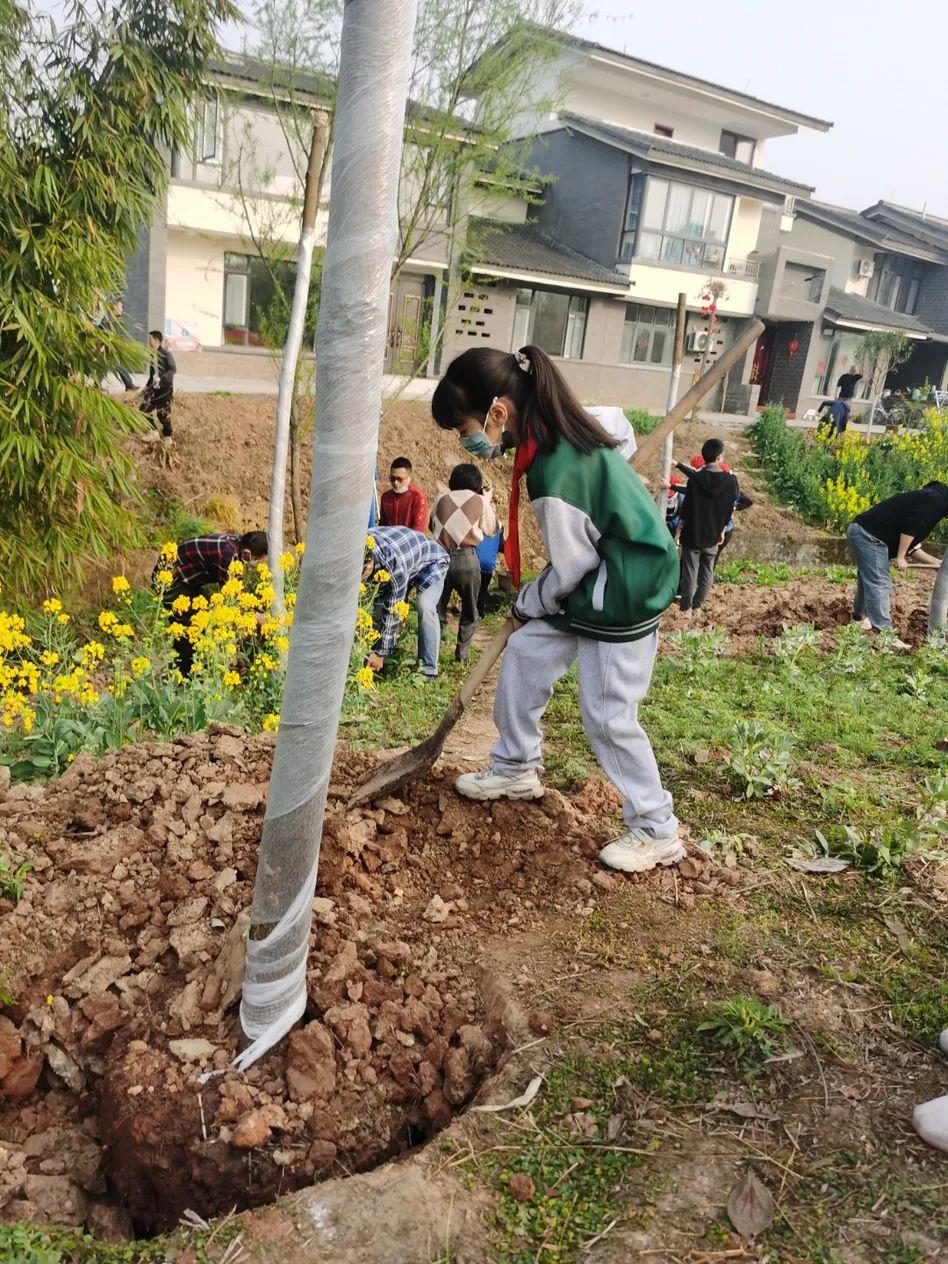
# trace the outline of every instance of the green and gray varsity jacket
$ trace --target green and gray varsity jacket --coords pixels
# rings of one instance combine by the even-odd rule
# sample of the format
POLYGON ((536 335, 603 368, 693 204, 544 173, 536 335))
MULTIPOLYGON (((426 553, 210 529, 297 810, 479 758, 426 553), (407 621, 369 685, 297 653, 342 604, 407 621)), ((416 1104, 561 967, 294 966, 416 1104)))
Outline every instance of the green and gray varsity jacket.
POLYGON ((674 599, 679 579, 679 562, 676 546, 655 504, 639 478, 617 451, 601 447, 585 455, 562 439, 551 454, 537 453, 527 472, 527 488, 551 561, 538 578, 521 589, 513 614, 520 620, 543 618, 556 627, 592 639, 622 642, 642 638, 656 630, 661 616, 674 599))

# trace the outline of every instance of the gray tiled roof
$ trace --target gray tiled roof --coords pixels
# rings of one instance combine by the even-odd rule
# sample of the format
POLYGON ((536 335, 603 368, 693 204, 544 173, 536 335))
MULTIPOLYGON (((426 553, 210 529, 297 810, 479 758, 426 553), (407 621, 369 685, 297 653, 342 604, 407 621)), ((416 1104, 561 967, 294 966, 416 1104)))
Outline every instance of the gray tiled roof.
POLYGON ((826 312, 842 320, 856 322, 874 327, 899 330, 908 332, 930 334, 931 330, 916 317, 892 310, 857 294, 849 293, 831 286, 826 305, 826 312))
POLYGON ((796 209, 798 215, 851 235, 876 246, 880 249, 898 253, 903 250, 907 253, 925 253, 925 247, 908 233, 886 223, 882 223, 869 219, 862 213, 846 208, 813 200, 801 200, 796 209))
POLYGON ((883 200, 864 210, 862 214, 884 228, 886 232, 894 232, 905 236, 943 254, 948 251, 948 221, 941 217, 925 212, 921 212, 883 200))
POLYGON ((656 157, 659 162, 663 156, 684 159, 714 168, 757 186, 771 186, 775 192, 807 195, 812 192, 812 187, 730 158, 723 154, 699 148, 656 135, 605 123, 580 115, 564 112, 559 116, 565 126, 575 125, 583 130, 596 134, 599 138, 626 148, 632 147, 644 157, 656 157))
POLYGON ((558 242, 529 224, 505 224, 487 220, 476 220, 472 222, 471 237, 473 248, 471 266, 497 267, 512 271, 614 286, 618 289, 627 290, 630 281, 612 270, 558 242))

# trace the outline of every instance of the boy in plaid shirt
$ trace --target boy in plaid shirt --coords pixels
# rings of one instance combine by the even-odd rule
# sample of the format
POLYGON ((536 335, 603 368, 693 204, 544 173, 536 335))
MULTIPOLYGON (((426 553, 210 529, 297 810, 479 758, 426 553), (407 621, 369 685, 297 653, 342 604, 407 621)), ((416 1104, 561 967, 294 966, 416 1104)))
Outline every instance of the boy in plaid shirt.
POLYGON ((418 620, 418 660, 420 676, 430 678, 437 677, 440 648, 440 629, 437 606, 448 565, 448 553, 440 545, 408 527, 377 527, 372 531, 373 549, 367 554, 363 569, 363 580, 375 575, 380 579, 379 593, 375 603, 373 619, 381 638, 367 658, 367 666, 377 673, 384 668, 385 658, 392 653, 397 643, 403 622, 399 610, 411 588, 416 589, 418 620))
POLYGON ((448 604, 453 592, 457 590, 461 599, 461 611, 455 655, 458 662, 466 662, 479 617, 478 603, 481 581, 481 568, 476 549, 485 537, 493 536, 498 528, 490 489, 485 490, 481 473, 474 464, 459 464, 453 469, 449 479, 449 489, 438 496, 432 511, 430 526, 435 540, 449 551, 449 567, 438 609, 439 619, 442 627, 446 624, 448 604))

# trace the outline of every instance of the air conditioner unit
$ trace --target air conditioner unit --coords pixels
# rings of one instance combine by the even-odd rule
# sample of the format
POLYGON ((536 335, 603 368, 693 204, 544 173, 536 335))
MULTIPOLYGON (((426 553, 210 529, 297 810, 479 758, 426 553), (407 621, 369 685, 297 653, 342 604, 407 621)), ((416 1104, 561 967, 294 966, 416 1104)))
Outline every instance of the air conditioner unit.
POLYGON ((686 335, 686 350, 694 352, 702 353, 709 347, 710 341, 710 335, 708 331, 704 330, 700 331, 692 331, 686 335))
POLYGON ((874 260, 870 258, 863 258, 859 260, 858 271, 859 278, 872 278, 874 271, 874 260))

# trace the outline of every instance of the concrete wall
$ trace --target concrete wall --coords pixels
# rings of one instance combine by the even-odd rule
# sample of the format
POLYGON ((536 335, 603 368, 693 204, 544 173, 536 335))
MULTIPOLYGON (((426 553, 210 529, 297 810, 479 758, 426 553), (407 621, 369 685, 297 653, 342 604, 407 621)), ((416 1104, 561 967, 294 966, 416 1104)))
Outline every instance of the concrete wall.
POLYGON ((498 189, 481 187, 474 190, 470 202, 470 213, 475 216, 513 224, 522 224, 526 222, 528 207, 527 203, 523 198, 498 189))
POLYGON ((219 347, 222 343, 222 327, 225 251, 245 252, 247 247, 239 238, 211 238, 176 230, 168 230, 165 319, 188 330, 198 339, 202 347, 219 347))
MULTIPOLYGON (((297 204, 284 198, 261 196, 244 200, 224 190, 208 189, 172 182, 168 190, 167 221, 169 229, 179 229, 246 240, 246 249, 253 250, 252 237, 263 238, 295 246, 298 240, 300 208, 297 204)), ((329 212, 322 208, 317 215, 317 245, 324 245, 329 212)))
MULTIPOLYGON (((685 292, 689 308, 700 308, 708 274, 699 269, 681 268, 659 263, 633 263, 623 265, 627 268, 632 288, 629 296, 631 300, 668 306, 677 304, 678 293, 685 292)), ((724 276, 728 294, 719 301, 719 310, 726 315, 751 315, 755 308, 758 285, 756 280, 748 280, 731 276, 724 276)))
POLYGON ((125 306, 125 327, 131 336, 147 345, 147 333, 151 328, 164 329, 166 290, 166 231, 160 212, 151 227, 139 229, 137 247, 128 260, 124 298, 125 306))
POLYGON ((807 220, 798 215, 794 221, 793 229, 786 240, 795 249, 830 258, 830 285, 840 289, 846 289, 853 275, 855 257, 870 251, 857 246, 852 237, 807 220))

